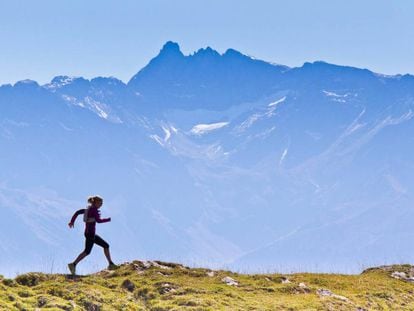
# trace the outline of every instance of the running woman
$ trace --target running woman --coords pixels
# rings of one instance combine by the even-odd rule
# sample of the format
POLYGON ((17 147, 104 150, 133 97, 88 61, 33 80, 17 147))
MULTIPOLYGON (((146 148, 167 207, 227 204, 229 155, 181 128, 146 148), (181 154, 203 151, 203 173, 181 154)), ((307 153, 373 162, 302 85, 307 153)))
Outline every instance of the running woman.
POLYGON ((89 204, 87 208, 76 211, 68 225, 71 228, 73 228, 76 219, 79 214, 84 214, 85 230, 84 235, 86 239, 85 242, 85 248, 83 252, 76 258, 74 262, 68 264, 68 267, 71 273, 74 275, 76 274, 76 265, 83 259, 90 254, 91 251, 94 244, 101 246, 108 261, 108 269, 116 269, 117 265, 112 262, 109 249, 109 244, 96 234, 96 223, 101 223, 110 222, 112 218, 101 218, 99 210, 103 203, 103 199, 98 196, 93 196, 88 198, 88 202, 89 204))

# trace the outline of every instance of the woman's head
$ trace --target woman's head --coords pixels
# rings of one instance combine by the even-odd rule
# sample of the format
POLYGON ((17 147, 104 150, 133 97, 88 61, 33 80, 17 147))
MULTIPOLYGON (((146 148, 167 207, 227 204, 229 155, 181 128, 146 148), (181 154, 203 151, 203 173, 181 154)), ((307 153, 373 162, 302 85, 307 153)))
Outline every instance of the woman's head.
POLYGON ((97 207, 95 208, 99 208, 101 207, 103 203, 103 199, 99 196, 90 196, 87 201, 88 201, 88 203, 92 206, 97 207))

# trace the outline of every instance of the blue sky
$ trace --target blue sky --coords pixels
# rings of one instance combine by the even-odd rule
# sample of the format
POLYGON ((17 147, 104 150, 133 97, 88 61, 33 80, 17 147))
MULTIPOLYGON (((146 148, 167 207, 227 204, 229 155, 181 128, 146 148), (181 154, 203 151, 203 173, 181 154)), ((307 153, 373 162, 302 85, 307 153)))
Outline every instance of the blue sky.
POLYGON ((291 0, 287 1, 271 0, 242 1, 224 0, 173 0, 148 0, 144 1, 130 0, 67 0, 0 0, 0 84, 11 83, 28 78, 45 83, 57 75, 80 75, 90 78, 97 76, 114 76, 126 81, 150 60, 168 39, 179 43, 184 53, 190 53, 202 47, 210 46, 221 52, 231 47, 261 59, 291 66, 300 66, 306 61, 322 60, 333 63, 366 68, 386 74, 405 73, 414 73, 414 63, 411 58, 414 53, 414 1, 408 0, 385 1, 381 0, 348 1, 338 0, 291 0))

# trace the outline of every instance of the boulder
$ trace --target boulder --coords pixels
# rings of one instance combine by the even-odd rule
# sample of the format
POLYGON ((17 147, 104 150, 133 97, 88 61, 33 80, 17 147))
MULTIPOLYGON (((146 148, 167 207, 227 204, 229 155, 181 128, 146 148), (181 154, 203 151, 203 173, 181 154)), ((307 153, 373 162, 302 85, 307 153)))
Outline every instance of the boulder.
POLYGON ((225 277, 221 280, 221 281, 230 286, 237 286, 240 284, 237 281, 232 278, 228 276, 227 276, 225 277))

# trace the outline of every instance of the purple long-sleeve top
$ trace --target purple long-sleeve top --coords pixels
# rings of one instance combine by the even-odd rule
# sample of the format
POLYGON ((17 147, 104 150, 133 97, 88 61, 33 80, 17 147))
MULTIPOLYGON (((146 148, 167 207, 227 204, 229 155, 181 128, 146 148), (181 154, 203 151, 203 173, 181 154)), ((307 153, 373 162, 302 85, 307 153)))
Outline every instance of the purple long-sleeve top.
MULTIPOLYGON (((96 223, 102 223, 109 222, 111 218, 102 218, 101 219, 99 210, 95 207, 90 207, 88 213, 88 218, 94 218, 96 222, 89 222, 85 223, 85 234, 88 235, 94 235, 96 230, 96 223)), ((74 224, 76 219, 80 214, 84 214, 86 210, 87 209, 81 209, 77 211, 76 211, 72 217, 71 222, 73 224, 74 224)))

